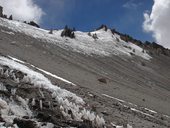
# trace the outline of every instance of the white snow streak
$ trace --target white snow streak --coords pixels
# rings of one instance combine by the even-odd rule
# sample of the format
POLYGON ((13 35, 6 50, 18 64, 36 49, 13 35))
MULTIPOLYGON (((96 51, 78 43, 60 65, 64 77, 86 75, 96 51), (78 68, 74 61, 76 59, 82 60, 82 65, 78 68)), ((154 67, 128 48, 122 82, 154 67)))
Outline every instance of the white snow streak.
POLYGON ((124 103, 126 101, 113 97, 106 94, 101 94, 104 96, 118 101, 124 103))
MULTIPOLYGON (((65 79, 55 75, 51 73, 37 67, 35 67, 35 68, 44 73, 55 78, 64 82, 70 84, 74 86, 77 86, 75 84, 65 79)), ((33 65, 32 64, 32 66, 33 66, 33 65)))
MULTIPOLYGON (((138 106, 132 103, 128 102, 125 101, 114 97, 110 96, 106 94, 101 94, 104 96, 118 101, 122 103, 128 103, 126 104, 132 105, 136 107, 138 107, 138 106)), ((152 117, 154 117, 152 115, 148 114, 134 108, 131 108, 131 110, 142 114, 145 115, 152 117)), ((147 108, 143 108, 146 110, 152 113, 156 114, 157 112, 153 110, 147 108)), ((128 107, 126 105, 123 106, 128 107)), ((165 116, 165 115, 164 114, 164 116, 165 116)))
POLYGON ((62 81, 71 85, 75 86, 77 85, 63 78, 49 72, 37 67, 33 65, 20 60, 10 56, 7 56, 13 60, 22 64, 26 64, 25 63, 30 65, 34 68, 35 68, 44 73, 45 73, 45 74, 57 79, 62 81))
POLYGON ((142 114, 153 118, 154 116, 151 115, 143 112, 134 108, 131 108, 131 110, 142 114))

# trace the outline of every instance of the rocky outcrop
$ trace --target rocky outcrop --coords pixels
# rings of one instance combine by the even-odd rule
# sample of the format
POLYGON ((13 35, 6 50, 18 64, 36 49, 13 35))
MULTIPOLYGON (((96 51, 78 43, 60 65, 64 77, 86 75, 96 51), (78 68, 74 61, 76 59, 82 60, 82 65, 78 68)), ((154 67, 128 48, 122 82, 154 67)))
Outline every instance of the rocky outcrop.
POLYGON ((40 26, 36 23, 34 21, 30 21, 28 24, 38 28, 40 28, 40 26))
POLYGON ((139 46, 140 47, 141 47, 146 51, 152 55, 161 55, 170 56, 170 50, 166 48, 165 48, 162 46, 154 42, 151 42, 147 41, 143 42, 139 40, 135 39, 129 35, 125 34, 119 32, 114 29, 111 30, 113 34, 116 34, 120 35, 121 40, 124 40, 126 42, 132 42, 134 44, 139 46))
MULTIPOLYGON (((9 19, 7 15, 3 14, 3 8, 4 7, 0 6, 0 17, 3 18, 11 20, 13 20, 13 16, 11 15, 10 14, 9 19)), ((28 22, 28 24, 38 28, 40 28, 40 27, 36 22, 32 21, 28 22)), ((25 20, 24 23, 27 23, 25 20)))
POLYGON ((11 20, 13 20, 13 18, 11 14, 9 17, 9 19, 6 14, 3 14, 3 8, 4 7, 0 6, 0 17, 3 18, 11 20))
POLYGON ((9 20, 13 20, 13 16, 11 15, 10 14, 9 20))
POLYGON ((108 29, 108 27, 106 25, 102 24, 99 28, 95 29, 98 30, 103 29, 105 31, 109 30, 108 29))
POLYGON ((71 29, 67 27, 69 26, 65 26, 65 27, 61 34, 62 37, 66 37, 75 38, 74 29, 71 29))
POLYGON ((0 6, 0 17, 3 17, 3 8, 4 7, 0 6))

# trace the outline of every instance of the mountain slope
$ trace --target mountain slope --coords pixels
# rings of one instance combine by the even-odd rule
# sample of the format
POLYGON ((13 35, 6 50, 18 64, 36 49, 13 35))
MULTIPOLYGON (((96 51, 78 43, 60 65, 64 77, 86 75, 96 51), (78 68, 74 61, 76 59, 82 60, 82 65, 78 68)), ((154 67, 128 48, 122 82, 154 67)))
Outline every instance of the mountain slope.
POLYGON ((77 87, 73 87, 66 83, 50 76, 46 74, 47 77, 51 79, 53 83, 57 82, 61 86, 85 98, 91 106, 97 106, 94 110, 98 113, 106 113, 108 114, 103 114, 105 119, 109 122, 114 122, 121 125, 124 123, 128 125, 131 121, 134 127, 150 127, 153 125, 156 127, 167 127, 169 124, 168 119, 165 115, 170 115, 169 105, 170 107, 170 84, 170 57, 162 55, 150 55, 143 49, 129 42, 128 43, 121 40, 117 34, 113 35, 110 30, 106 31, 102 30, 91 32, 92 35, 96 33, 99 39, 94 39, 86 33, 80 32, 75 32, 76 39, 72 39, 60 36, 62 30, 54 31, 53 34, 49 34, 47 30, 38 29, 28 25, 14 21, 11 21, 0 19, 0 29, 1 27, 0 36, 0 51, 5 55, 9 55, 27 62, 47 71, 57 75, 70 81, 77 85, 77 87), (149 117, 140 113, 137 117, 134 113, 134 109, 130 110, 120 104, 123 104, 133 108, 137 105, 136 109, 149 113, 142 108, 150 108, 158 113, 150 113, 155 117, 153 118, 149 117), (102 78, 106 79, 106 84, 97 80, 102 78), (89 98, 88 93, 95 95, 96 98, 89 98), (115 98, 121 99, 127 102, 121 102, 115 98), (120 107, 122 111, 119 111, 120 107), (141 119, 142 123, 140 124, 141 119))
MULTIPOLYGON (((1 80, 0 89, 1 93, 4 93, 0 100, 1 116, 2 120, 0 121, 5 122, 5 126, 17 123, 16 124, 20 127, 23 127, 24 121, 32 123, 32 128, 37 126, 36 124, 41 126, 43 123, 37 121, 43 120, 41 121, 44 122, 43 118, 47 118, 46 121, 53 120, 49 123, 53 126, 56 125, 59 127, 60 125, 67 126, 67 125, 63 120, 67 121, 71 120, 76 121, 74 125, 76 126, 80 125, 80 127, 85 120, 93 122, 88 127, 103 127, 105 123, 104 119, 85 109, 85 103, 83 99, 70 92, 60 88, 56 85, 54 85, 45 77, 41 74, 32 70, 29 68, 23 65, 24 63, 21 64, 7 57, 2 56, 0 59, 0 76, 1 80), (56 113, 51 115, 53 119, 49 119, 50 115, 48 113, 44 113, 44 111, 51 113, 56 113), (60 117, 57 121, 56 116, 60 117), (31 95, 28 94, 31 93, 31 95)), ((48 127, 48 122, 45 126, 48 127)), ((70 121, 70 127, 72 125, 70 121)), ((31 126, 26 126, 29 127, 31 126)))
MULTIPOLYGON (((105 56, 114 55, 124 55, 131 56, 132 52, 135 55, 140 56, 145 59, 150 59, 151 57, 145 52, 141 52, 144 50, 143 49, 129 42, 128 43, 120 39, 120 36, 116 34, 112 34, 111 30, 107 30, 101 29, 97 31, 91 32, 89 36, 88 33, 80 32, 75 32, 76 38, 77 39, 63 38, 62 39, 61 34, 62 30, 54 31, 53 30, 53 34, 50 34, 49 31, 30 26, 30 25, 24 23, 20 23, 16 21, 12 21, 4 19, 1 19, 1 25, 10 29, 16 32, 19 32, 24 33, 29 36, 31 36, 37 39, 42 39, 50 43, 52 43, 64 48, 74 50, 72 51, 81 52, 88 55, 92 54, 105 56), (98 39, 94 39, 93 36, 95 33, 98 39)), ((14 34, 12 33, 6 32, 9 34, 14 34)), ((4 32, 5 34, 5 31, 1 31, 4 32)))

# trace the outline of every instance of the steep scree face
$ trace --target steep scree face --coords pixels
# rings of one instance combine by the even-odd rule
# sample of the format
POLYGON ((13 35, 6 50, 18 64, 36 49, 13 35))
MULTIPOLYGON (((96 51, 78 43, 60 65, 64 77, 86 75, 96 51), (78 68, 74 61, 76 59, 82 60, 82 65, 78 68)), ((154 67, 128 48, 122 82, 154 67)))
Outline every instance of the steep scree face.
MULTIPOLYGON (((82 96, 91 103, 99 101, 98 103, 100 107, 94 108, 95 111, 99 111, 110 122, 115 122, 115 124, 121 125, 125 123, 133 122, 134 127, 152 127, 152 125, 156 127, 167 127, 169 123, 166 118, 170 115, 169 105, 170 106, 170 62, 170 57, 162 55, 149 55, 146 50, 129 42, 122 41, 118 34, 113 34, 109 29, 105 30, 101 29, 90 33, 80 32, 76 31, 74 40, 67 37, 61 37, 62 30, 53 31, 53 34, 49 34, 49 31, 37 28, 15 21, 9 21, 4 19, 0 19, 0 52, 6 55, 9 55, 25 61, 40 68, 66 79, 76 84, 78 88, 84 88, 89 89, 92 94, 94 93, 94 99, 87 98, 88 92, 86 96, 82 96), (129 108, 122 109, 122 101, 127 101, 123 103, 133 103, 133 106, 143 106, 143 108, 148 108, 157 112, 159 116, 154 116, 151 120, 151 116, 147 116, 140 113, 137 117, 136 114, 136 109, 127 109, 129 108), (100 82, 99 79, 104 79, 106 82, 100 82), (108 109, 104 110, 103 104, 108 109), (124 109, 126 113, 121 114, 124 109), (115 113, 108 116, 108 113, 115 113), (113 103, 116 99, 118 103, 113 103), (142 119, 143 124, 139 123, 142 119), (135 110, 135 115, 132 111, 135 110)), ((62 83, 61 86, 80 95, 86 91, 80 92, 61 81, 46 74, 54 83, 62 83)))

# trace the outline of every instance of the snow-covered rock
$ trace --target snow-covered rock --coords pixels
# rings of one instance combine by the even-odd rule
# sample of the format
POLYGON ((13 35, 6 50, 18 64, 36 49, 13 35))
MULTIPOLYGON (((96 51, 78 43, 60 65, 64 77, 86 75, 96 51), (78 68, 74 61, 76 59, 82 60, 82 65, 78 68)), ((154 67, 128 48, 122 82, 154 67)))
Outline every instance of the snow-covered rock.
POLYGON ((91 32, 90 35, 86 32, 82 32, 78 31, 75 32, 75 39, 73 39, 66 37, 61 37, 61 34, 62 30, 57 30, 59 31, 53 30, 53 34, 49 34, 49 30, 46 30, 39 28, 34 27, 27 24, 16 21, 11 21, 6 19, 0 18, 0 26, 6 27, 15 32, 20 32, 33 37, 39 39, 58 45, 58 46, 66 49, 67 50, 73 50, 73 51, 85 54, 92 55, 106 56, 119 55, 125 55, 131 57, 134 55, 141 57, 147 60, 151 59, 151 55, 150 57, 146 52, 143 52, 143 49, 136 45, 130 42, 126 42, 120 39, 120 36, 116 34, 113 34, 110 29, 106 29, 108 30, 106 31, 102 29, 95 31, 91 32), (93 39, 93 35, 96 35, 97 38, 93 39))
MULTIPOLYGON (((40 110, 43 110, 43 103, 42 98, 46 98, 41 90, 41 89, 45 89, 50 95, 51 93, 51 98, 55 100, 55 102, 57 102, 60 107, 61 112, 66 119, 69 120, 82 121, 85 119, 90 121, 94 123, 94 126, 99 127, 103 127, 105 124, 105 120, 92 112, 89 111, 84 108, 85 104, 85 103, 82 98, 77 96, 77 95, 66 90, 60 88, 56 85, 53 85, 50 80, 40 73, 36 72, 24 65, 13 60, 9 58, 0 56, 0 63, 1 75, 11 79, 18 83, 30 83, 30 85, 37 89, 42 99, 39 99, 38 103, 39 105, 40 110), (17 79, 16 81, 16 74, 14 73, 18 73, 19 71, 21 75, 25 74, 24 75, 22 79, 17 79)), ((33 114, 28 105, 29 101, 29 99, 24 99, 21 97, 16 95, 15 98, 11 97, 7 104, 6 100, 0 99, 0 106, 1 110, 2 118, 7 121, 9 120, 11 124, 15 118, 15 117, 20 118, 25 117, 29 117, 29 118, 33 116, 33 114), (13 114, 9 114, 9 113, 9 112, 13 114)), ((35 96, 30 103, 32 107, 36 106, 36 102, 35 100, 35 96)), ((2 84, 0 85, 1 89, 5 90, 5 89, 2 84)), ((17 94, 13 92, 12 94, 17 94)))

